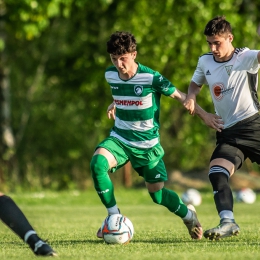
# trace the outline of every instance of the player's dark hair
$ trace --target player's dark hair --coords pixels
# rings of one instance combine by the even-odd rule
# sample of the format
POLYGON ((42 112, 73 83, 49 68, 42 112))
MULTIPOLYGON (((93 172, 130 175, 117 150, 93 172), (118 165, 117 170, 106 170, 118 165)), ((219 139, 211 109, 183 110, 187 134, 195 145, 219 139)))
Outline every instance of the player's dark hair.
POLYGON ((222 35, 230 33, 232 34, 232 29, 230 24, 225 18, 225 16, 217 16, 208 22, 206 26, 204 31, 204 35, 209 36, 222 35))
POLYGON ((132 53, 132 52, 136 51, 136 50, 137 45, 135 37, 130 33, 128 32, 119 31, 117 31, 111 35, 109 40, 107 43, 107 52, 110 54, 116 55, 120 55, 128 53, 132 53))

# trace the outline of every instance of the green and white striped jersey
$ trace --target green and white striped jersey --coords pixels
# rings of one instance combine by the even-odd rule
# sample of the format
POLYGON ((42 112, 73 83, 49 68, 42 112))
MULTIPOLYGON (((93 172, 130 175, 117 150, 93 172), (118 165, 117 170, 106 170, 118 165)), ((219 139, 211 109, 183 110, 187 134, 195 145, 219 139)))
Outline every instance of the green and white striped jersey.
POLYGON ((116 105, 116 115, 115 124, 111 131, 110 135, 115 137, 124 143, 131 146, 143 149, 152 147, 159 143, 159 123, 160 101, 161 94, 168 96, 172 94, 175 90, 175 86, 167 79, 157 72, 139 63, 138 64, 138 68, 136 73, 130 80, 123 80, 119 78, 118 72, 115 66, 112 66, 106 69, 105 77, 110 86, 115 105, 116 105))

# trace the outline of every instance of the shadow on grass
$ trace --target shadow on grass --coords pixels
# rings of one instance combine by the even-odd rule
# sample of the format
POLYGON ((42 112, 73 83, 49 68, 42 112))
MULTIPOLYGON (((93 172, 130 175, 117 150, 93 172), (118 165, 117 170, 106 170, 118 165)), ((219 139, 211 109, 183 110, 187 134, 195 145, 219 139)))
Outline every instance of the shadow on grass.
MULTIPOLYGON (((182 239, 158 239, 154 240, 140 239, 135 239, 130 242, 132 244, 146 243, 149 244, 184 244, 182 243, 188 244, 201 243, 214 246, 218 245, 219 246, 223 245, 223 246, 228 243, 229 245, 232 244, 237 245, 241 243, 242 244, 255 245, 259 245, 259 242, 252 242, 236 240, 226 239, 224 242, 223 240, 219 241, 210 241, 205 239, 199 240, 194 240, 186 239, 188 240, 182 239)), ((86 244, 103 244, 105 240, 99 239, 100 240, 94 239, 87 239, 85 240, 59 240, 48 242, 52 245, 67 245, 86 244)))
MULTIPOLYGON (((260 243, 260 242, 256 241, 249 241, 242 239, 226 238, 225 240, 213 241, 208 240, 204 239, 199 240, 183 239, 160 239, 156 238, 158 239, 133 239, 130 243, 134 245, 136 244, 140 244, 144 243, 149 244, 181 244, 185 243, 186 244, 193 244, 197 243, 201 244, 205 244, 206 247, 224 246, 228 244, 230 246, 234 245, 237 246, 240 244, 241 246, 245 246, 245 244, 249 246, 259 245, 260 243)), ((77 240, 73 240, 69 239, 71 240, 53 240, 51 241, 47 240, 46 242, 53 246, 53 247, 58 246, 78 245, 85 244, 105 244, 103 239, 93 239, 77 240)), ((12 241, 8 242, 2 242, 2 245, 7 245, 11 247, 17 246, 20 247, 29 246, 22 242, 15 241, 12 241)))

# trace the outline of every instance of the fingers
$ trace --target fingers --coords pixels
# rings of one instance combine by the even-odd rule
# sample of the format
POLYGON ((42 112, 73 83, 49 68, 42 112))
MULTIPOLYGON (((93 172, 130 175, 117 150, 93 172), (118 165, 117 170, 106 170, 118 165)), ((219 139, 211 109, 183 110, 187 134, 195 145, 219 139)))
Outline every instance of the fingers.
POLYGON ((111 110, 107 112, 107 115, 109 119, 113 118, 115 121, 115 115, 114 110, 111 110))
POLYGON ((189 113, 190 115, 194 115, 195 113, 195 105, 193 101, 189 100, 185 100, 183 103, 183 105, 189 113))
POLYGON ((213 123, 213 128, 219 132, 221 132, 223 130, 224 126, 223 124, 224 124, 223 120, 218 118, 215 118, 215 121, 213 123))
POLYGON ((215 129, 219 132, 221 132, 224 127, 224 122, 220 116, 216 115, 215 116, 215 123, 214 121, 215 129))
POLYGON ((111 110, 107 110, 107 115, 109 119, 111 119, 112 111, 111 110))
POLYGON ((207 113, 203 119, 204 123, 209 127, 219 132, 221 132, 224 128, 224 123, 222 119, 222 118, 215 114, 207 113))
POLYGON ((215 126, 214 129, 219 132, 221 132, 223 128, 223 125, 217 125, 219 126, 215 126))
POLYGON ((194 109, 188 105, 186 106, 184 106, 189 113, 190 115, 194 115, 195 111, 195 109, 194 109))
POLYGON ((112 103, 107 109, 107 115, 109 119, 113 118, 115 121, 115 113, 116 109, 114 104, 112 103))
POLYGON ((194 116, 195 114, 195 110, 191 111, 193 110, 188 110, 190 115, 194 116))

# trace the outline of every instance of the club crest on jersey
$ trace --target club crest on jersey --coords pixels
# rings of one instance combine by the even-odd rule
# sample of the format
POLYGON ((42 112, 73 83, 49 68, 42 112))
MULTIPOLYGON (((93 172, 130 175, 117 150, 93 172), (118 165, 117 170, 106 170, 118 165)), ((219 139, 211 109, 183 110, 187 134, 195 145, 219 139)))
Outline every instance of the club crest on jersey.
POLYGON ((228 75, 230 76, 233 65, 229 65, 231 66, 225 66, 225 68, 227 72, 228 75))
POLYGON ((141 85, 135 85, 134 87, 134 91, 137 96, 140 96, 142 94, 143 90, 143 86, 141 85))

